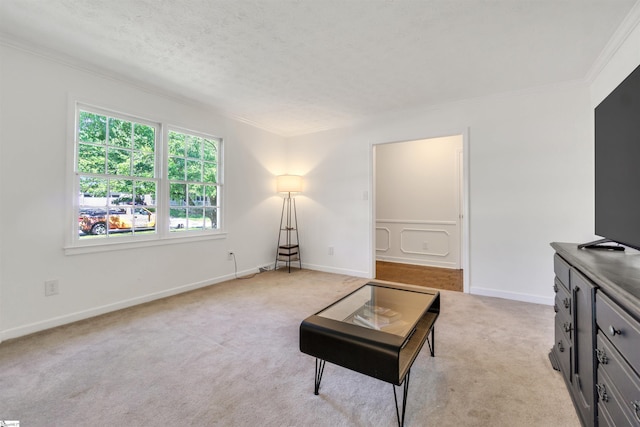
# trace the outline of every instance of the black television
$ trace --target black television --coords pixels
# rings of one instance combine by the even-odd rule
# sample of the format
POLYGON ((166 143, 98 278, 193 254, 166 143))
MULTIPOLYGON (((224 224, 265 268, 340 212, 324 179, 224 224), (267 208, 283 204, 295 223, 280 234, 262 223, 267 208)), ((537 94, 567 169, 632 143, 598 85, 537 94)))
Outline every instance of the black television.
POLYGON ((610 249, 622 249, 626 246, 640 250, 640 65, 606 97, 595 109, 595 234, 604 239, 580 246, 610 249), (624 246, 613 246, 602 243, 613 242, 624 246))

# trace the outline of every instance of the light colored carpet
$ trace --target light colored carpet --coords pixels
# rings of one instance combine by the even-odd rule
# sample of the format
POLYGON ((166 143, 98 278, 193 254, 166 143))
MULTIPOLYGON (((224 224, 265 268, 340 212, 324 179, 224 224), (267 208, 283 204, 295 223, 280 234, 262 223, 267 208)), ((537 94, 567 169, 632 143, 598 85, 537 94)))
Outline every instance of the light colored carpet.
MULTIPOLYGON (((19 420, 23 426, 378 426, 397 426, 392 385, 327 363, 319 396, 313 394, 314 358, 298 351, 299 322, 367 281, 359 278, 302 270, 288 274, 282 270, 264 273, 248 280, 235 280, 10 341, 0 344, 0 419, 19 420)), ((426 344, 413 365, 405 426, 580 426, 560 373, 552 370, 547 355, 553 341, 553 308, 442 290, 441 314, 435 326, 435 358, 430 358, 426 344)))

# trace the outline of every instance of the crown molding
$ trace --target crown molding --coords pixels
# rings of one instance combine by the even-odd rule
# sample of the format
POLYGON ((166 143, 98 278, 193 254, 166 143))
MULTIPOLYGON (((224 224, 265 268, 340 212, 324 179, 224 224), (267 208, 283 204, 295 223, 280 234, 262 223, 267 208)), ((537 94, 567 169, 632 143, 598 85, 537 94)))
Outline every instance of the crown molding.
POLYGON ((585 77, 585 82, 590 85, 598 76, 635 29, 640 25, 640 0, 638 0, 627 15, 603 49, 585 77))

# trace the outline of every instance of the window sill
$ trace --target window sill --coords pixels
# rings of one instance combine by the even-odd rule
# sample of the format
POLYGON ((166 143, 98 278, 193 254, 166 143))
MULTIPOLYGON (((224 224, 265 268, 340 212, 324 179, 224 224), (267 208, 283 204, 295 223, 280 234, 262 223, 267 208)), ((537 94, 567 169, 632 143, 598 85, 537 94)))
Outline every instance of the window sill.
POLYGON ((116 251, 148 247, 188 243, 201 241, 226 239, 227 233, 223 232, 200 234, 187 236, 183 235, 140 240, 136 240, 108 242, 103 242, 96 244, 70 245, 64 247, 65 255, 76 255, 112 251, 116 251))

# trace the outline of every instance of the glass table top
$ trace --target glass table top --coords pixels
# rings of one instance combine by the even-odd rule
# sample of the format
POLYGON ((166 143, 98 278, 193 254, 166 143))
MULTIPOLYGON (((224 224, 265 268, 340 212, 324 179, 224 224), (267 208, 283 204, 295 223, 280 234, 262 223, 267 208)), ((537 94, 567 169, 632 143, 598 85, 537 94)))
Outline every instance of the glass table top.
POLYGON ((426 290, 416 291, 386 287, 382 284, 367 284, 316 314, 318 316, 347 323, 354 324, 365 328, 378 330, 403 337, 405 337, 413 330, 414 326, 436 297, 436 294, 426 290))

